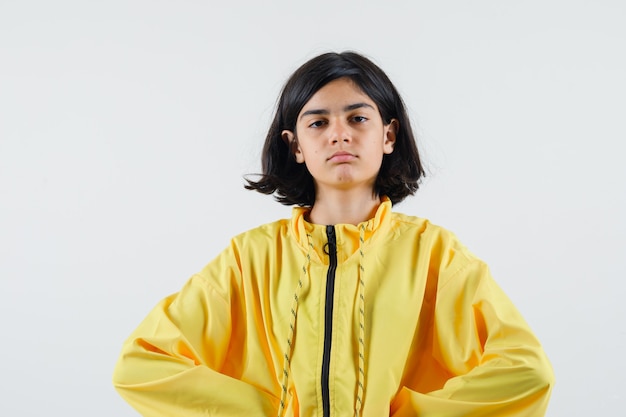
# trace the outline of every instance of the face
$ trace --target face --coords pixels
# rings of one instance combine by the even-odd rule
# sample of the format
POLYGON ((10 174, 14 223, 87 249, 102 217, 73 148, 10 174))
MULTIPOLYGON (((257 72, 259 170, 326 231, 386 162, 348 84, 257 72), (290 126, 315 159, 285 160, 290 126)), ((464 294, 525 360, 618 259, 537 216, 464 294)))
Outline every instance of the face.
POLYGON ((283 140, 288 142, 298 163, 305 163, 315 182, 317 194, 328 189, 360 189, 372 193, 377 175, 380 169, 384 154, 390 154, 393 150, 398 122, 394 119, 388 124, 384 124, 376 104, 349 79, 341 78, 327 84, 315 93, 302 109, 298 117, 295 131, 286 130, 282 132, 283 140))

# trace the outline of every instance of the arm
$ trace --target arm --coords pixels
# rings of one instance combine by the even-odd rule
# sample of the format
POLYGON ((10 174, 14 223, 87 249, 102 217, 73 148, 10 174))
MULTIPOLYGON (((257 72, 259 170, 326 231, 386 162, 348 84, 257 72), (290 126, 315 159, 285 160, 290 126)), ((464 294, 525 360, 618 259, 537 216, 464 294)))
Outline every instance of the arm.
POLYGON ((406 387, 401 390, 394 402, 397 408, 393 416, 447 417, 476 416, 539 417, 545 414, 554 378, 551 367, 539 343, 515 307, 493 280, 486 266, 478 260, 473 260, 440 284, 434 313, 432 349, 433 359, 451 376, 440 389, 425 393, 414 391, 406 387))
POLYGON ((216 285, 208 280, 211 273, 219 271, 222 275, 237 274, 239 269, 233 265, 232 257, 222 254, 206 268, 203 274, 192 277, 181 292, 162 300, 126 341, 114 372, 113 382, 120 395, 145 417, 231 415, 243 416, 276 414, 278 399, 259 388, 221 372, 231 358, 227 356, 231 342, 240 343, 239 336, 233 335, 233 320, 232 303, 227 293, 229 277, 216 285))

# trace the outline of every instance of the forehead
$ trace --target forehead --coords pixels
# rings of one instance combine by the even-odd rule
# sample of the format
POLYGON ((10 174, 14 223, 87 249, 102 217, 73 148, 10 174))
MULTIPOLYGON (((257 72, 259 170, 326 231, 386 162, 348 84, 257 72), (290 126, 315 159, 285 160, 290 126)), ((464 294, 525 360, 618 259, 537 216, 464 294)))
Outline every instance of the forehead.
POLYGON ((374 101, 353 81, 349 78, 339 78, 328 83, 313 94, 303 107, 300 113, 313 109, 335 110, 344 108, 348 105, 359 103, 365 103, 370 105, 374 110, 378 110, 374 101))

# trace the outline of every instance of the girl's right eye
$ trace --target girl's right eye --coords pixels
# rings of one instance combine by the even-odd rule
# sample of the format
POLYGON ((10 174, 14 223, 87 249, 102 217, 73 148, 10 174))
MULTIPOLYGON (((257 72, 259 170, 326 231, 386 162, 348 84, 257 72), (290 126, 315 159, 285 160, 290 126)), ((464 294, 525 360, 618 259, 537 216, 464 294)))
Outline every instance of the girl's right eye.
POLYGON ((313 122, 308 126, 314 128, 321 127, 324 123, 325 122, 321 120, 317 120, 313 122))

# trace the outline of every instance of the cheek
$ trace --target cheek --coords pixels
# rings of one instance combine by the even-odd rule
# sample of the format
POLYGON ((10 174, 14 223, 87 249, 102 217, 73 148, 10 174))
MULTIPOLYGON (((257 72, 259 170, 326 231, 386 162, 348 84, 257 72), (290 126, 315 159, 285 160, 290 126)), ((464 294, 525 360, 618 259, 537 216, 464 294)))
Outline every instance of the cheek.
POLYGON ((307 157, 309 158, 314 157, 316 157, 321 154, 322 150, 320 147, 313 144, 309 144, 305 147, 301 149, 301 153, 307 157))
POLYGON ((321 153, 322 150, 308 142, 305 146, 299 145, 298 149, 298 153, 296 155, 296 160, 300 163, 306 162, 308 166, 310 164, 315 164, 318 157, 321 153))

